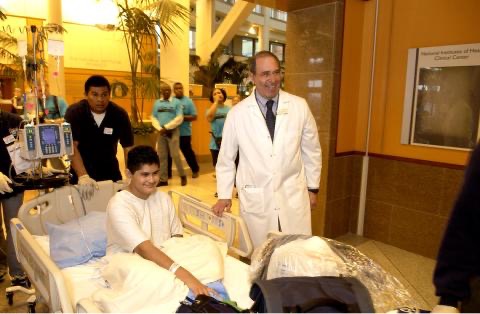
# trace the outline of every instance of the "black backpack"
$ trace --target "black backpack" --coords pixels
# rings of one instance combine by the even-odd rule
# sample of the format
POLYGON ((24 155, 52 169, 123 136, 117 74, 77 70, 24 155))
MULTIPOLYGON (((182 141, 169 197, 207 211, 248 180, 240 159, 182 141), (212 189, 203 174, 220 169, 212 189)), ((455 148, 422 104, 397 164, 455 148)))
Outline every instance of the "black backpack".
POLYGON ((194 300, 187 298, 188 302, 182 300, 180 307, 176 311, 176 313, 237 313, 241 311, 227 303, 221 302, 210 296, 202 295, 197 295, 196 299, 194 300))
POLYGON ((250 298, 255 301, 250 311, 262 313, 337 313, 367 312, 371 313, 375 312, 369 293, 363 284, 355 278, 349 277, 326 277, 286 277, 269 280, 259 280, 254 283, 250 291, 250 298))

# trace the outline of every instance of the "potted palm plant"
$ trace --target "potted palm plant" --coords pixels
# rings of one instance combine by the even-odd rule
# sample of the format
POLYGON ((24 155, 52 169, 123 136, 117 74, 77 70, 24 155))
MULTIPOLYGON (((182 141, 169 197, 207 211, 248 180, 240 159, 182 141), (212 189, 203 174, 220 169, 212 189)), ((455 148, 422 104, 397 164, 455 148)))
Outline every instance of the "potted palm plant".
POLYGON ((146 125, 143 120, 144 99, 152 99, 159 98, 160 92, 160 73, 157 52, 160 43, 164 46, 171 42, 171 37, 179 33, 182 29, 180 23, 188 22, 191 11, 173 0, 118 0, 117 4, 119 11, 119 24, 116 29, 123 32, 123 38, 127 49, 130 68, 130 88, 124 85, 120 89, 124 91, 130 91, 131 105, 131 115, 132 125, 136 134, 143 134, 154 131, 151 127, 146 125))
MULTIPOLYGON (((32 84, 35 79, 34 75, 37 73, 37 69, 41 69, 40 74, 44 75, 45 70, 47 67, 47 63, 45 59, 45 47, 49 32, 52 33, 62 34, 66 31, 61 25, 50 23, 35 29, 37 36, 35 42, 28 45, 28 52, 24 61, 17 54, 13 52, 18 43, 17 39, 13 36, 5 31, 0 31, 0 56, 3 60, 0 64, 0 75, 5 78, 10 78, 20 82, 24 81, 23 84, 18 84, 18 86, 25 85, 25 91, 28 91, 32 89, 32 84), (36 64, 34 64, 34 59, 33 54, 35 50, 36 64), (34 50, 32 45, 36 45, 34 50)), ((0 9, 0 20, 7 20, 7 15, 0 9)), ((32 30, 35 26, 31 26, 32 30)))

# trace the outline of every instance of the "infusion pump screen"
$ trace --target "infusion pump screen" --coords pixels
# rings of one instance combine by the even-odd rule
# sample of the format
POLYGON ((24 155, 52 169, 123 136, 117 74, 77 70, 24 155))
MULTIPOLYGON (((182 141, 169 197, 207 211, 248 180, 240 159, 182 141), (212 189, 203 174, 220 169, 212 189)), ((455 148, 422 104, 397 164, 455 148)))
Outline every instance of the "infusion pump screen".
POLYGON ((54 129, 47 128, 49 129, 43 129, 43 137, 41 137, 44 142, 46 145, 51 144, 55 144, 55 133, 54 129))
POLYGON ((38 125, 39 134, 40 146, 44 156, 52 155, 60 153, 61 145, 61 141, 59 129, 58 125, 38 125))

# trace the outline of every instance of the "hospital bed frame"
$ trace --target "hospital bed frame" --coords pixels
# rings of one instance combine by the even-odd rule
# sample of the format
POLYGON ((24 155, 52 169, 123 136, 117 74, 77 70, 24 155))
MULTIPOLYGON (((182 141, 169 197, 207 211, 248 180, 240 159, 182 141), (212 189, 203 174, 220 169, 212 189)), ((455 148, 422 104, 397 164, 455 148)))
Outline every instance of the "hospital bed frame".
MULTIPOLYGON (((48 305, 51 312, 72 312, 76 310, 82 312, 101 312, 90 299, 82 299, 75 305, 71 301, 62 272, 41 247, 32 235, 47 235, 46 223, 55 224, 62 224, 87 214, 92 211, 105 211, 109 200, 120 189, 122 185, 108 181, 98 182, 99 189, 91 200, 85 201, 80 198, 80 194, 75 186, 66 186, 45 194, 23 204, 18 213, 18 217, 11 220, 12 237, 14 241, 17 257, 34 287, 37 297, 48 305)), ((173 199, 180 219, 186 231, 206 235, 216 240, 225 241, 229 248, 229 253, 241 256, 249 256, 253 249, 244 221, 238 216, 226 213, 221 217, 215 216, 208 205, 191 196, 171 191, 170 195, 173 199)))

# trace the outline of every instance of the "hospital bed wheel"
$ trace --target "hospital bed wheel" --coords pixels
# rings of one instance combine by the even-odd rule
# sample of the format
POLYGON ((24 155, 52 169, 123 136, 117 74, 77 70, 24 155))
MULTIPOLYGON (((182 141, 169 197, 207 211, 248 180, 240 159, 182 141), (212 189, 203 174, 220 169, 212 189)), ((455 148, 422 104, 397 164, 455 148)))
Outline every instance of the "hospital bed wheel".
POLYGON ((9 306, 13 305, 13 292, 6 292, 6 296, 8 303, 8 305, 11 305, 9 306))
POLYGON ((28 313, 36 313, 36 302, 29 302, 28 305, 28 313))

